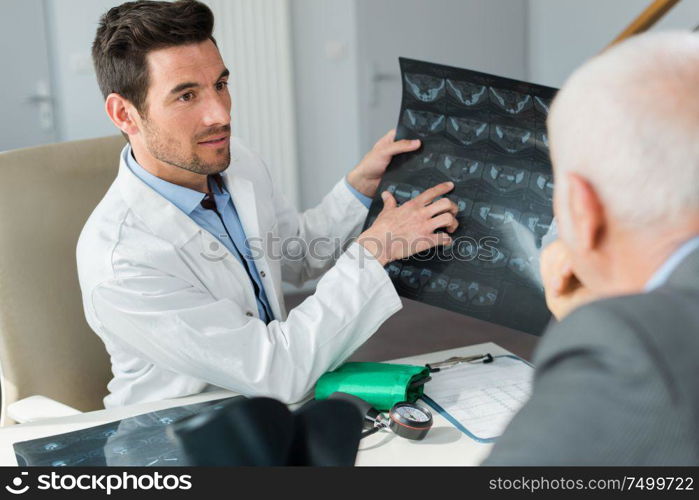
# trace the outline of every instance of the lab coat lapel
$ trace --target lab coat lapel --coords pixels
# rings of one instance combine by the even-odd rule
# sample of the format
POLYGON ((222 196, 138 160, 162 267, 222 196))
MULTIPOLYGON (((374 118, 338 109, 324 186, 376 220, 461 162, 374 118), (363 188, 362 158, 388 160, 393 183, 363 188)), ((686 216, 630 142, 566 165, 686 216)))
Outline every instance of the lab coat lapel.
MULTIPOLYGON (((253 183, 247 179, 231 173, 223 176, 224 182, 231 196, 247 239, 251 244, 251 248, 264 249, 263 239, 260 234, 260 230, 257 207, 253 183)), ((271 279, 263 279, 262 284, 276 320, 282 317, 280 305, 276 290, 271 279)), ((254 259, 259 272, 264 272, 271 278, 269 271, 270 267, 264 250, 261 255, 257 252, 253 252, 254 259)))
POLYGON ((177 246, 181 247, 195 236, 203 231, 196 223, 173 204, 154 191, 136 176, 121 159, 117 181, 117 185, 123 198, 138 217, 146 223, 153 233, 177 246))

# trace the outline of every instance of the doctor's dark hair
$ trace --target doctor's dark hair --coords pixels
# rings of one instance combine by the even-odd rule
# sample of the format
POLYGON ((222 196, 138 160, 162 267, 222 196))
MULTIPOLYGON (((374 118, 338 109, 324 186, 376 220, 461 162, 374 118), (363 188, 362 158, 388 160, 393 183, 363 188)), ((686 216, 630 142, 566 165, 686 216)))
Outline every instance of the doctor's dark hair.
POLYGON ((141 114, 146 114, 146 101, 149 84, 149 74, 146 56, 151 51, 176 46, 198 43, 208 40, 217 43, 213 37, 214 17, 209 7, 195 0, 179 0, 174 2, 164 1, 135 1, 125 3, 111 9, 101 17, 92 48, 92 56, 99 87, 105 99, 110 93, 116 93, 129 100, 141 114))

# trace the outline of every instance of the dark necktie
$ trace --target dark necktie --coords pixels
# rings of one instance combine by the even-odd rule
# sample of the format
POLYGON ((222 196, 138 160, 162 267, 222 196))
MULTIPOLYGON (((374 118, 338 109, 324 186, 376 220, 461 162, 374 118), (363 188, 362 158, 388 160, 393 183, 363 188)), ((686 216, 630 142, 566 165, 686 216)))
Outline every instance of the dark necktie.
MULTIPOLYGON (((211 181, 209 184, 210 192, 205 195, 201 202, 201 206, 205 209, 214 211, 221 222, 233 246, 237 251, 240 257, 240 259, 248 275, 249 279, 253 286, 257 300, 262 305, 267 317, 267 323, 273 319, 271 312, 266 304, 261 298, 261 291, 253 277, 247 260, 243 254, 241 249, 238 249, 231 235, 221 214, 218 210, 215 199, 212 193, 213 191, 211 184, 211 181)), ((220 189, 223 189, 223 182, 219 174, 209 176, 209 181, 210 181, 212 177, 220 189)))

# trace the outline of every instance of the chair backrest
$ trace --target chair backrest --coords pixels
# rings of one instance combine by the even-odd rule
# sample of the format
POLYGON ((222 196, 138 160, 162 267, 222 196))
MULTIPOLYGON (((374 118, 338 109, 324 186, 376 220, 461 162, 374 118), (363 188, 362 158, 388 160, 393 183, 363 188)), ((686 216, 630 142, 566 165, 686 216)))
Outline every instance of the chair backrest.
POLYGON ((76 246, 82 227, 115 178, 118 170, 118 156, 126 140, 119 136, 57 144, 0 153, 0 379, 2 395, 2 425, 13 423, 6 415, 7 406, 20 399, 37 394, 49 397, 85 412, 103 408, 102 398, 107 394, 106 386, 111 377, 109 358, 102 342, 92 331, 85 320, 77 275, 76 246))

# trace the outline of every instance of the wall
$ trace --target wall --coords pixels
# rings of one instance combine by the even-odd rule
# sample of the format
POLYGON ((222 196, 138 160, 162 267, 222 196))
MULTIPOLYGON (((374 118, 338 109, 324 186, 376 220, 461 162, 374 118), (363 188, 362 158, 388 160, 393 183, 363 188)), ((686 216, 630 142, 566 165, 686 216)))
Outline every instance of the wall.
POLYGON ((301 202, 303 208, 316 205, 333 185, 357 163, 379 137, 395 124, 400 101, 400 79, 397 73, 397 56, 404 55, 460 65, 520 78, 526 76, 526 0, 319 0, 291 0, 292 16, 301 202), (379 74, 389 76, 380 85, 380 105, 372 107, 369 102, 374 92, 372 80, 374 67, 379 74))
POLYGON ((291 47, 289 0, 204 0, 215 14, 215 24, 214 35, 224 61, 231 73, 229 86, 232 102, 232 133, 243 140, 252 150, 258 152, 266 163, 279 187, 293 206, 298 206, 298 180, 292 62, 291 47))
MULTIPOLYGON (((529 0, 529 41, 528 45, 529 63, 529 74, 532 81, 556 87, 560 87, 575 68, 607 46, 646 6, 650 4, 650 0, 529 0)), ((672 29, 692 29, 699 24, 699 0, 683 0, 676 6, 656 25, 655 30, 672 29)))
POLYGON ((348 172, 361 157, 360 141, 358 82, 357 70, 358 63, 355 0, 291 0, 297 127, 301 204, 302 208, 314 207, 341 177, 348 172))
POLYGON ((0 151, 4 151, 55 142, 57 138, 51 88, 51 76, 46 29, 46 16, 44 0, 25 0, 5 3, 0 21, 0 64, 3 73, 2 92, 0 92, 0 112, 2 116, 0 123, 0 151))
POLYGON ((67 141, 118 134, 118 132, 106 115, 103 109, 103 100, 94 75, 90 53, 92 43, 100 16, 110 8, 123 2, 111 0, 45 0, 48 14, 49 49, 53 63, 54 89, 57 105, 57 125, 59 141, 67 141))
POLYGON ((396 126, 401 101, 402 89, 398 60, 399 56, 439 63, 520 79, 526 77, 526 36, 527 0, 358 0, 360 57, 360 86, 363 148, 367 149, 388 130, 396 126))

